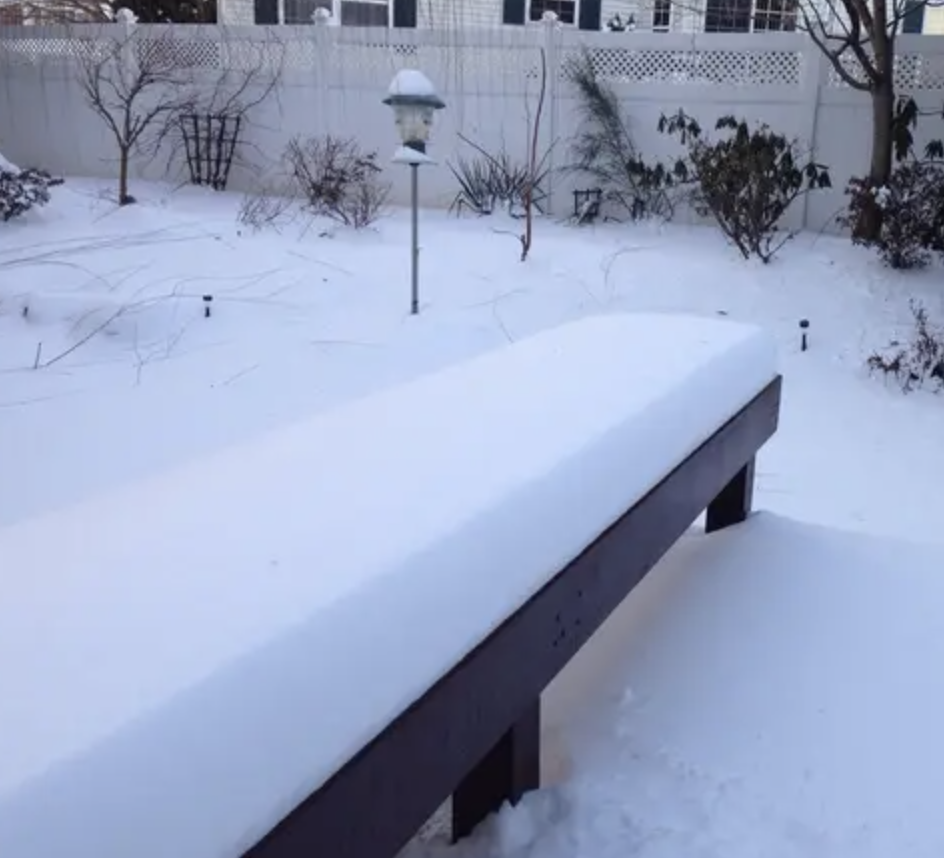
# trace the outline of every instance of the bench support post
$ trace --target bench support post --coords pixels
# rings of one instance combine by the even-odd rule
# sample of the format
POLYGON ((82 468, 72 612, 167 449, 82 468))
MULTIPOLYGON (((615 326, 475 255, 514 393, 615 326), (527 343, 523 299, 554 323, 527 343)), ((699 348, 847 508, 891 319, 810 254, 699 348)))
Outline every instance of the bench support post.
POLYGON ((540 697, 527 708, 518 720, 465 778, 454 793, 452 801, 452 836, 454 842, 469 835, 486 817, 499 810, 506 800, 516 805, 524 794, 540 787, 540 697))
POLYGON ((749 461, 721 491, 707 507, 705 533, 710 533, 745 521, 750 514, 752 509, 755 467, 755 459, 753 456, 749 461))

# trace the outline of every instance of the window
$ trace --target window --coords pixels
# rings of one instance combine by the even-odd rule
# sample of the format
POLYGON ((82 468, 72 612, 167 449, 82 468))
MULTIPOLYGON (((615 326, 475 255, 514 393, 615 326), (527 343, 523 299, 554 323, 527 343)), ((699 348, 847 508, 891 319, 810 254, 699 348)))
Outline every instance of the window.
POLYGON ((707 0, 705 20, 705 32, 751 32, 752 0, 707 0))
POLYGON ((530 0, 528 20, 532 22, 540 22, 546 12, 552 12, 556 14, 561 23, 573 25, 577 22, 576 8, 577 0, 530 0))
POLYGON ((284 23, 291 25, 309 24, 314 23, 313 17, 316 9, 325 9, 335 17, 340 17, 340 24, 346 26, 369 26, 386 27, 390 26, 390 0, 284 0, 284 23))
POLYGON ((792 31, 796 30, 797 0, 707 0, 705 23, 705 32, 749 32, 792 31))
POLYGON ((341 25, 350 26, 386 27, 390 26, 390 10, 388 0, 341 0, 341 25))
POLYGON ((284 0, 284 23, 289 25, 312 24, 314 12, 316 8, 327 6, 330 10, 330 0, 295 0, 284 0))
POLYGON ((753 30, 758 31, 792 31, 796 30, 797 4, 796 0, 756 0, 753 30))
MULTIPOLYGON (((562 24, 589 31, 600 31, 602 18, 602 0, 501 0, 501 22, 505 25, 530 25, 542 21, 545 14, 553 13, 562 24)), ((457 0, 439 0, 448 4, 457 0)))
POLYGON ((671 17, 672 0, 655 0, 653 7, 652 30, 659 32, 666 32, 670 29, 671 17))

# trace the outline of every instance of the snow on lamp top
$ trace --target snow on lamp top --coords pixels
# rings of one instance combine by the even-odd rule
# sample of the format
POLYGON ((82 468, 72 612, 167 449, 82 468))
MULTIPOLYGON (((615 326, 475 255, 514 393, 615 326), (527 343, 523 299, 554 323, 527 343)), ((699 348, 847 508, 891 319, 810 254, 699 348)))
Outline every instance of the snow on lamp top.
POLYGON ((434 102, 444 106, 438 97, 434 86, 427 76, 421 71, 414 69, 402 69, 394 77, 388 90, 388 96, 392 98, 401 98, 422 99, 426 101, 434 102))

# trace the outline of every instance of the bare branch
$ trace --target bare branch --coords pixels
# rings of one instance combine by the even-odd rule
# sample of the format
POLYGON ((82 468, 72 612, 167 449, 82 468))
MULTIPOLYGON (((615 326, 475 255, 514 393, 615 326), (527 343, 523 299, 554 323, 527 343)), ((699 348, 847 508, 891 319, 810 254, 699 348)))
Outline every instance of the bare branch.
POLYGON ((264 38, 245 37, 231 38, 226 28, 219 28, 218 67, 208 74, 204 74, 198 96, 180 113, 174 127, 181 144, 174 149, 185 154, 190 183, 210 186, 219 190, 226 188, 231 169, 236 164, 252 172, 258 172, 258 164, 268 158, 246 137, 250 127, 265 128, 256 116, 257 108, 273 97, 278 105, 287 46, 273 31, 257 28, 264 38), (247 146, 263 157, 247 160, 243 154, 247 146))
POLYGON ((804 28, 816 46, 828 60, 832 67, 843 82, 852 88, 861 91, 867 91, 871 88, 869 82, 861 80, 852 75, 843 62, 843 56, 850 47, 850 37, 830 35, 818 9, 813 5, 814 15, 816 19, 815 23, 811 20, 810 15, 805 6, 801 10, 804 28), (830 46, 829 42, 838 43, 835 47, 830 46))
POLYGON ((221 28, 222 35, 221 52, 224 64, 216 80, 210 97, 200 107, 205 113, 244 117, 278 91, 285 67, 286 43, 271 30, 266 30, 264 40, 230 39, 227 29, 221 28), (245 53, 245 58, 236 69, 236 58, 245 53))
POLYGON ((545 103, 547 84, 547 63, 545 47, 541 46, 540 50, 541 70, 539 94, 529 143, 528 166, 528 180, 525 188, 524 203, 524 212, 525 220, 524 233, 520 236, 521 248, 521 262, 526 261, 530 252, 533 240, 533 223, 534 193, 538 171, 538 150, 541 121, 545 103))

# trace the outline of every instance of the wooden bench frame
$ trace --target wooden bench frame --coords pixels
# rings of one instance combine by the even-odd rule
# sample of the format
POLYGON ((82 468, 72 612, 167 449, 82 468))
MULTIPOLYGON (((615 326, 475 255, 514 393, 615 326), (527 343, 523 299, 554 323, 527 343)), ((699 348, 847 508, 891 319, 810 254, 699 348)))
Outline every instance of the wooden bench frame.
POLYGON ((756 453, 777 430, 782 382, 779 376, 526 603, 249 851, 243 858, 393 858, 449 796, 453 797, 453 837, 463 837, 505 801, 517 802, 524 793, 540 786, 540 695, 545 688, 637 584, 705 510, 708 533, 744 521, 751 511, 756 453))

